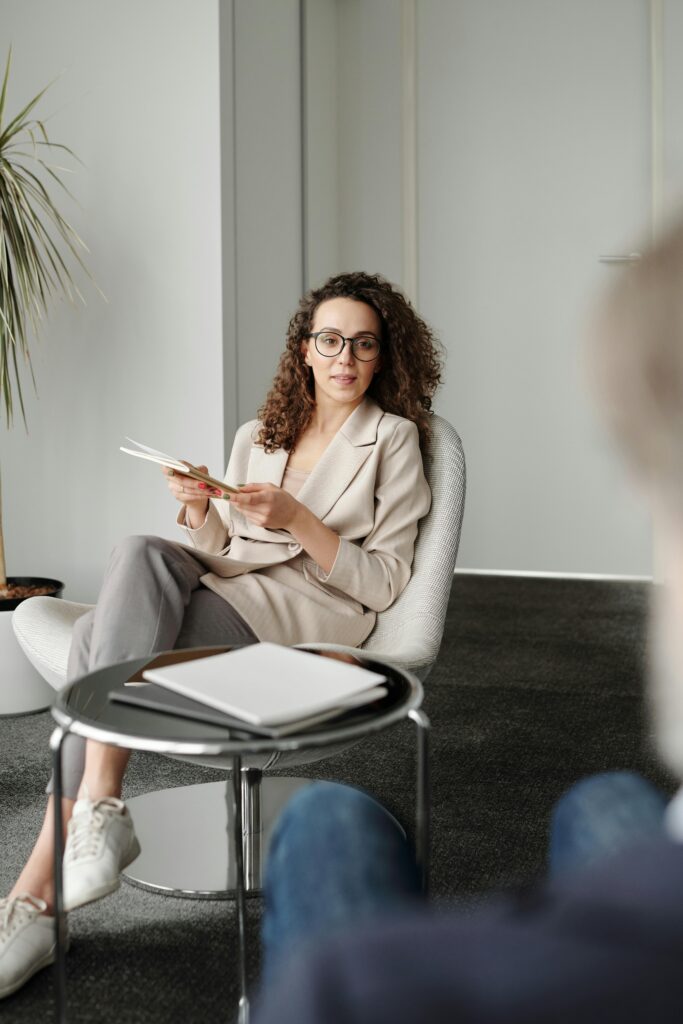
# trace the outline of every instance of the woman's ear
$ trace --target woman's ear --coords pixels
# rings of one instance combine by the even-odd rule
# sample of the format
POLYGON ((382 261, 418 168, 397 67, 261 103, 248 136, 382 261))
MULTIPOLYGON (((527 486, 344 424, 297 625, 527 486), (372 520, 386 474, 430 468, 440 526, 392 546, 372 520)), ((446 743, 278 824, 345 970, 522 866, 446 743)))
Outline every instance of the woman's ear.
POLYGON ((302 360, 304 364, 310 366, 311 364, 309 353, 309 346, 306 341, 301 341, 301 350, 302 360))

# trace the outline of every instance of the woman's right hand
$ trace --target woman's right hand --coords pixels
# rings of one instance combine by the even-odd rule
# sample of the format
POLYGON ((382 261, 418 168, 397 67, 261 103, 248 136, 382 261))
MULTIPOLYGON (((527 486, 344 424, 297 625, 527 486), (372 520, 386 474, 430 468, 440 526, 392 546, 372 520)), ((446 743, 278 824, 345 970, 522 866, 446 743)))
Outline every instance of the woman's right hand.
MULTIPOLYGON (((163 471, 167 477, 168 488, 175 499, 182 503, 187 508, 186 517, 188 525, 192 528, 196 528, 202 524, 205 518, 209 503, 208 497, 213 491, 209 486, 188 476, 164 467, 163 471)), ((208 474, 208 468, 204 466, 196 466, 200 471, 208 474)))

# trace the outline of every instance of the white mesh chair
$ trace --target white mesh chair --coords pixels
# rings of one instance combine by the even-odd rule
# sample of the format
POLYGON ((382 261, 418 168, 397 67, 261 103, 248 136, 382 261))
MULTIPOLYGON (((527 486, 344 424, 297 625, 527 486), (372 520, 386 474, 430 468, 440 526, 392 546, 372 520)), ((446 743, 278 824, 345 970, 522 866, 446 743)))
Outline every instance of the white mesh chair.
MULTIPOLYGON (((371 656, 409 670, 424 682, 439 652, 458 547, 464 508, 466 478, 464 453, 458 433, 444 418, 434 415, 431 421, 433 436, 425 471, 433 495, 430 511, 420 522, 411 577, 402 594, 390 608, 378 615, 374 629, 361 648, 371 656)), ((144 854, 125 873, 130 881, 151 889, 189 896, 229 894, 224 885, 228 873, 225 861, 225 799, 222 781, 150 793, 129 801, 144 854), (173 863, 173 874, 181 880, 170 883, 159 877, 155 867, 173 847, 164 834, 164 821, 187 821, 191 830, 202 837, 194 844, 194 862, 187 876, 201 881, 183 882, 183 864, 173 863), (215 836, 207 833, 207 821, 215 832, 215 836), (205 864, 196 862, 205 856, 205 864)), ((64 686, 73 624, 93 606, 38 596, 21 604, 14 612, 12 623, 18 640, 32 664, 56 690, 64 686)), ((246 889, 260 889, 260 853, 267 845, 267 831, 288 798, 309 779, 263 778, 259 769, 246 768, 243 773, 243 792, 250 831, 244 840, 258 836, 258 848, 245 849, 245 863, 253 866, 246 889)), ((319 754, 309 751, 287 759, 287 768, 329 756, 330 750, 319 754)), ((319 643, 318 648, 353 652, 353 648, 319 643)), ((215 761, 205 763, 219 768, 215 761)))

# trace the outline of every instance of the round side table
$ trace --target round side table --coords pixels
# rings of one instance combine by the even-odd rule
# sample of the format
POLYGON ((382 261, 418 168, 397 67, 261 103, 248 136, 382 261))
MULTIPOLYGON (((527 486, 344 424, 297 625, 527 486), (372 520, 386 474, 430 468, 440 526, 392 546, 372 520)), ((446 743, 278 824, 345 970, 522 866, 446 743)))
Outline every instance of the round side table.
MULTIPOLYGON (((176 660, 198 659, 230 650, 224 646, 172 652, 132 660, 89 673, 59 692, 51 712, 57 724, 50 741, 54 776, 54 802, 56 973, 57 1020, 62 1024, 67 1020, 65 963, 66 919, 63 906, 62 781, 61 755, 63 743, 69 733, 114 746, 175 756, 230 759, 232 769, 225 788, 231 828, 227 838, 234 867, 233 879, 237 916, 239 996, 238 1024, 248 1024, 249 1010, 246 977, 245 878, 244 834, 250 830, 246 814, 249 796, 243 783, 243 762, 247 756, 325 748, 351 742, 384 730, 407 718, 414 722, 417 733, 416 852, 425 887, 427 882, 429 825, 428 773, 428 720, 420 708, 424 691, 418 679, 403 669, 353 653, 355 662, 387 676, 387 695, 368 708, 360 709, 341 721, 332 720, 308 730, 277 739, 249 736, 223 727, 110 700, 110 692, 128 681, 141 678, 142 670, 163 661, 166 665, 176 660)), ((322 657, 338 657, 338 653, 309 646, 305 649, 322 657)))

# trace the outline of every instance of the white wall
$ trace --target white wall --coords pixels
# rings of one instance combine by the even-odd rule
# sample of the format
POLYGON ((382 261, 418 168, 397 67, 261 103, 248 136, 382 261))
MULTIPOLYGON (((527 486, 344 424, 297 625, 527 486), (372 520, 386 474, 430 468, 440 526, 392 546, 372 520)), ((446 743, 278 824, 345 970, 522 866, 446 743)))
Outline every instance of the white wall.
MULTIPOLYGON (((615 270, 598 263, 600 253, 630 251, 649 228, 651 214, 649 4, 639 0, 416 0, 418 227, 418 308, 440 335, 448 353, 444 383, 435 407, 461 431, 468 459, 468 497, 458 565, 475 569, 623 574, 650 574, 652 541, 649 521, 599 419, 589 392, 579 353, 592 297, 615 270)), ((338 83, 338 109, 331 127, 326 83, 308 125, 324 123, 328 162, 336 146, 338 189, 328 200, 337 204, 339 269, 375 269, 402 283, 402 230, 409 209, 402 209, 401 84, 408 65, 402 52, 402 3, 385 0, 332 0, 338 19, 332 41, 328 0, 325 17, 310 18, 308 92, 314 97, 324 71, 338 83), (335 51, 328 65, 322 63, 316 44, 335 51)), ((672 44, 668 26, 666 106, 669 121, 681 121, 675 104, 679 43, 672 44)), ((308 238, 316 237, 316 215, 327 232, 329 218, 320 216, 322 187, 310 183, 308 238)), ((320 279, 311 242, 310 280, 320 279)), ((321 267, 329 268, 329 252, 322 252, 321 267)))
POLYGON ((337 0, 304 0, 305 25, 304 30, 304 160, 305 265, 306 287, 320 283, 340 270, 339 232, 340 220, 338 205, 340 173, 338 136, 339 67, 345 64, 345 55, 340 55, 337 0))
POLYGON ((301 143, 300 122, 301 98, 299 32, 299 0, 235 0, 235 144, 235 312, 238 343, 234 393, 225 399, 236 403, 239 423, 253 418, 264 400, 284 344, 288 322, 295 309, 303 288, 301 193, 301 143))
MULTIPOLYGON (((93 250, 88 260, 110 303, 86 285, 88 307, 54 309, 35 359, 40 400, 27 393, 30 434, 0 432, 9 571, 60 576, 74 599, 94 599, 109 549, 125 533, 146 532, 175 536, 174 507, 153 469, 117 453, 125 433, 221 470, 234 428, 261 404, 304 280, 313 285, 339 269, 370 268, 402 284, 401 133, 401 4, 392 0, 305 0, 307 43, 303 98, 300 79, 299 0, 118 0, 0 0, 2 38, 15 47, 9 106, 15 108, 62 70, 66 71, 41 105, 55 138, 72 146, 88 165, 72 178, 82 208, 68 211, 93 250), (307 159, 302 163, 300 107, 305 96, 307 159), (302 207, 302 172, 309 201, 302 207)), ((436 406, 461 429, 468 454, 470 484, 460 566, 622 572, 647 571, 649 534, 593 414, 576 369, 580 302, 600 273, 595 260, 600 249, 620 245, 648 202, 648 8, 641 0, 494 2, 419 0, 418 17, 420 310, 438 327, 449 350, 447 381, 436 406), (581 145, 569 138, 597 103, 603 113, 581 145), (527 303, 521 275, 524 262, 537 273, 537 298, 527 303), (531 202, 518 191, 534 167, 539 183, 531 202), (609 230, 599 230, 595 214, 611 204, 609 230), (541 147, 525 109, 544 124, 541 147), (506 336, 505 322, 520 313, 514 338, 506 336), (524 447, 529 436, 541 445, 533 459, 524 447), (629 39, 620 62, 609 56, 629 39), (566 214, 577 203, 581 217, 566 214)), ((667 3, 666 95, 676 92, 675 5, 667 3)), ((674 108, 665 103, 667 158, 675 172, 679 146, 674 108)))
POLYGON ((663 154, 663 213, 680 216, 683 209, 683 120, 677 98, 683 96, 683 61, 680 56, 683 51, 683 4, 678 0, 664 0, 662 24, 663 45, 662 66, 659 72, 662 80, 664 101, 663 106, 662 144, 663 154))
POLYGON ((71 179, 82 208, 68 207, 69 216, 92 250, 88 263, 109 301, 104 303, 92 287, 84 286, 88 308, 55 307, 40 344, 34 348, 39 401, 26 389, 30 433, 27 439, 19 422, 10 434, 0 429, 0 450, 9 573, 49 575, 64 579, 71 599, 93 601, 110 548, 126 533, 157 533, 175 537, 175 507, 157 470, 117 452, 125 434, 221 471, 224 463, 222 358, 218 0, 116 0, 0 0, 2 54, 10 41, 14 49, 14 68, 7 102, 13 111, 51 79, 65 72, 40 105, 54 139, 72 147, 86 164, 71 179))
POLYGON ((580 352, 592 299, 616 270, 599 262, 600 253, 631 252, 650 223, 649 63, 647 6, 639 0, 519 0, 512 6, 498 0, 424 0, 419 5, 419 73, 420 305, 449 348, 447 375, 437 406, 460 430, 468 457, 468 497, 459 566, 471 568, 648 575, 651 571, 651 537, 646 515, 596 414, 580 352))
POLYGON ((306 194, 307 280, 317 286, 333 273, 357 270, 379 272, 400 286, 402 279, 401 162, 401 5, 395 0, 306 0, 306 194))
POLYGON ((337 69, 338 93, 338 193, 340 270, 378 272, 400 285, 402 274, 401 172, 401 73, 400 4, 394 0, 344 0, 338 6, 339 31, 337 69))

